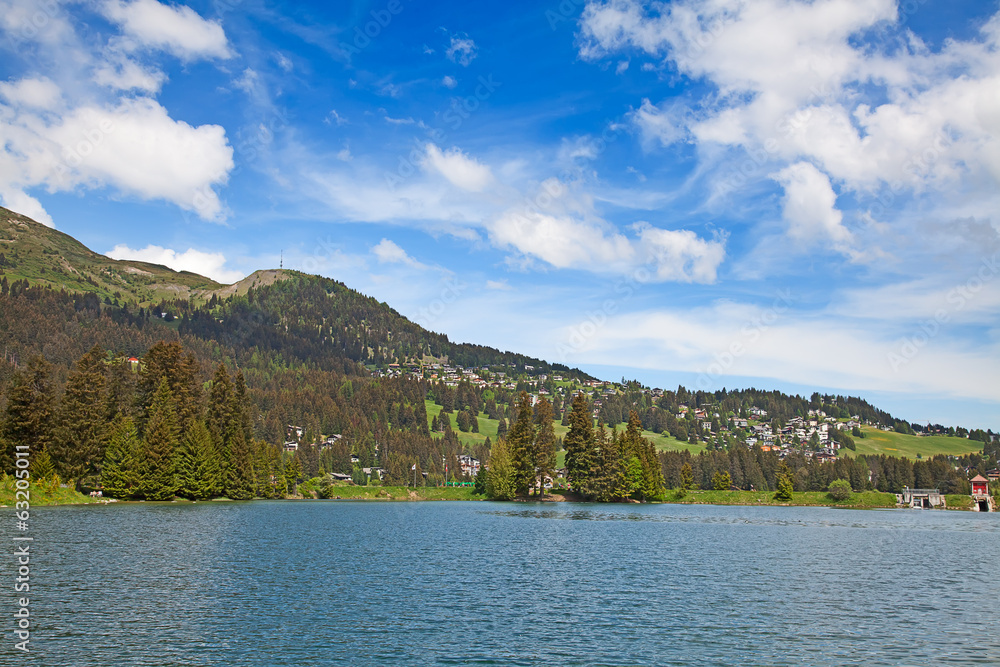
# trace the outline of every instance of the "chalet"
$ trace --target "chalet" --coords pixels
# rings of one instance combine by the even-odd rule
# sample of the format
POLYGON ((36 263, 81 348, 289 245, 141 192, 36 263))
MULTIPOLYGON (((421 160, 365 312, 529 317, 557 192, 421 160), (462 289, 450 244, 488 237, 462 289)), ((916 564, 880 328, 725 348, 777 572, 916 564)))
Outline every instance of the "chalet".
POLYGON ((986 476, 989 482, 996 482, 1000 481, 1000 469, 991 469, 986 472, 986 476))
POLYGON ((286 441, 283 446, 285 451, 293 452, 297 451, 299 444, 295 441, 286 441))

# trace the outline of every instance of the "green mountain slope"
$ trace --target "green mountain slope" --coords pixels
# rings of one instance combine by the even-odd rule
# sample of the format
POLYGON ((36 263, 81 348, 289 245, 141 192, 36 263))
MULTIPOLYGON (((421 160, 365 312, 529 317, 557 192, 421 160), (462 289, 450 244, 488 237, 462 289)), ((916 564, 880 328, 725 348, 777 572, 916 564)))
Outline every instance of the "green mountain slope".
POLYGON ((208 278, 189 272, 177 272, 164 266, 136 261, 117 261, 92 251, 71 237, 0 206, 0 269, 10 282, 25 279, 32 283, 70 291, 93 293, 101 298, 145 305, 167 299, 199 299, 223 286, 208 278))
POLYGON ((468 366, 533 367, 534 375, 558 370, 584 380, 591 376, 557 364, 483 346, 453 343, 444 335, 425 330, 386 305, 331 279, 283 270, 261 270, 232 285, 225 286, 203 276, 143 262, 114 260, 91 251, 72 237, 0 207, 0 273, 10 283, 23 280, 34 286, 96 295, 106 309, 153 310, 154 314, 167 313, 167 321, 182 334, 231 346, 235 353, 252 355, 255 349, 273 351, 286 359, 328 368, 343 359, 370 365, 418 363, 431 360, 468 366))

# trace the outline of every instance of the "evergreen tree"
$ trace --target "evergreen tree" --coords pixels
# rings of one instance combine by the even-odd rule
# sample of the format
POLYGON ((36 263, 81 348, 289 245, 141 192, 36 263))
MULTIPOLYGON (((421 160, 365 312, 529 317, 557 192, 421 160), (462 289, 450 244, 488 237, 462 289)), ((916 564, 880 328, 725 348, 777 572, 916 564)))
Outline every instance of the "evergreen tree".
POLYGON ((510 447, 505 439, 499 438, 490 451, 490 456, 487 470, 485 487, 486 495, 492 500, 513 500, 518 493, 519 473, 514 461, 510 447))
POLYGON ((6 415, 2 425, 2 438, 7 444, 4 453, 4 470, 12 469, 14 462, 14 445, 28 445, 30 455, 37 455, 49 447, 53 439, 54 398, 51 383, 51 366, 42 356, 34 356, 29 361, 26 368, 19 370, 14 377, 14 384, 8 395, 6 415))
POLYGON ((107 423, 106 419, 107 401, 105 392, 106 378, 103 348, 95 346, 78 361, 75 371, 68 378, 62 404, 59 435, 51 444, 50 450, 61 476, 65 479, 73 481, 77 490, 81 490, 84 477, 97 471, 103 457, 107 434, 107 423))
POLYGON ((594 475, 595 461, 594 435, 589 404, 581 391, 574 397, 571 408, 565 415, 569 422, 569 430, 564 440, 565 456, 565 463, 567 471, 567 478, 573 490, 585 496, 591 493, 591 481, 594 475))
POLYGON ((106 448, 102 468, 101 482, 104 495, 115 498, 129 498, 137 493, 137 459, 141 445, 133 418, 119 414, 111 426, 110 440, 106 448))
POLYGON ((786 464, 783 460, 779 466, 777 475, 776 484, 777 489, 774 495, 774 499, 786 502, 792 500, 794 487, 791 472, 786 464))
POLYGON ((716 471, 713 476, 712 481, 714 490, 728 490, 732 484, 731 474, 727 471, 716 471))
POLYGON ((554 432, 552 405, 546 398, 542 396, 534 410, 535 434, 530 453, 537 480, 538 496, 543 496, 545 492, 544 482, 547 476, 553 478, 556 459, 556 444, 554 432))
POLYGON ((226 489, 226 496, 233 500, 249 500, 255 497, 256 486, 255 482, 253 442, 246 439, 242 428, 236 430, 231 446, 231 460, 228 470, 228 475, 226 489))
POLYGON ((534 417, 530 398, 527 393, 522 391, 520 396, 517 419, 511 427, 506 439, 506 443, 516 472, 515 483, 518 495, 527 495, 529 487, 535 477, 535 462, 531 451, 533 447, 535 438, 534 417))
POLYGON ((296 487, 300 480, 302 474, 301 464, 297 451, 285 465, 285 484, 288 495, 295 495, 297 491, 296 487))
POLYGON ((174 464, 174 453, 178 443, 178 430, 173 398, 166 378, 163 377, 151 403, 139 464, 138 496, 150 500, 169 500, 175 495, 176 487, 174 464))
POLYGON ((166 380, 175 404, 175 418, 179 428, 186 428, 190 422, 198 416, 201 409, 201 386, 198 380, 199 368, 197 361, 192 354, 185 354, 179 342, 165 343, 161 342, 151 346, 142 361, 142 371, 139 379, 140 401, 146 410, 144 415, 149 418, 153 398, 162 380, 166 380))
POLYGON ((44 450, 42 452, 33 456, 30 462, 30 468, 31 478, 35 483, 51 480, 57 480, 59 479, 54 465, 48 451, 44 450))
POLYGON ((181 439, 176 455, 175 464, 177 483, 177 495, 194 500, 205 500, 218 495, 221 486, 220 481, 221 473, 217 451, 208 430, 203 421, 195 419, 181 439))
POLYGON ((685 462, 682 467, 680 472, 681 484, 681 488, 685 490, 696 489, 694 481, 692 468, 689 462, 685 462))

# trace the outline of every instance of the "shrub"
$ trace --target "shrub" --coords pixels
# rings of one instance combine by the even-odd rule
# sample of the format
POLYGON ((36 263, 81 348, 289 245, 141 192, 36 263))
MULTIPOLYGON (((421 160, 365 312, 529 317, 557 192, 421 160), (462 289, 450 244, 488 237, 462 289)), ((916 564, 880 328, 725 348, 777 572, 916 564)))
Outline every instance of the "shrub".
POLYGON ((838 479, 830 484, 828 490, 829 496, 836 501, 841 501, 846 500, 851 496, 852 488, 849 481, 844 479, 838 479))

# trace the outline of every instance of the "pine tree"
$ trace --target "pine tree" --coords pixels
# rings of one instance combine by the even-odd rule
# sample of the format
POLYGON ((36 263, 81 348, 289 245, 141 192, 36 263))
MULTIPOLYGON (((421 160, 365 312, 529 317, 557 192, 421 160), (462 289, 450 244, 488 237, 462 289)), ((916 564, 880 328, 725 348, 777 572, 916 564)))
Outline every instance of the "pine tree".
POLYGON ((774 495, 774 499, 785 502, 792 500, 794 488, 791 473, 786 463, 783 460, 779 465, 776 482, 777 489, 774 495))
POLYGON ((60 475, 65 479, 74 481, 77 490, 81 490, 83 477, 96 472, 103 457, 107 436, 107 423, 106 419, 107 399, 105 392, 106 374, 104 363, 104 349, 96 345, 78 361, 75 370, 68 378, 61 408, 59 435, 49 447, 60 475))
POLYGON ((689 462, 685 462, 680 471, 681 487, 684 490, 694 489, 695 487, 692 468, 689 462))
POLYGON ((590 495, 595 464, 594 435, 589 404, 581 391, 574 397, 571 409, 566 414, 570 428, 564 440, 565 456, 565 463, 567 471, 567 478, 573 490, 585 496, 590 495))
POLYGON ((518 408, 518 415, 507 436, 506 441, 514 467, 516 471, 515 486, 519 495, 527 495, 529 487, 535 477, 535 463, 531 453, 535 438, 534 417, 530 398, 527 393, 522 391, 518 408))
POLYGON ((150 407, 139 465, 138 495, 149 500, 167 500, 173 498, 176 490, 174 463, 174 453, 178 443, 178 430, 172 395, 166 377, 161 380, 150 407))
POLYGON ((175 466, 177 482, 177 495, 194 500, 203 500, 211 498, 218 494, 220 486, 220 469, 218 455, 208 429, 201 420, 194 420, 181 439, 175 458, 175 466))
POLYGON ((111 434, 105 453, 102 468, 101 482, 104 495, 115 498, 131 498, 137 491, 136 467, 140 446, 138 435, 133 418, 119 414, 111 426, 111 434))
POLYGON ((295 495, 297 485, 301 477, 301 464, 297 451, 285 465, 285 477, 286 493, 289 495, 295 495))
POLYGON ((201 386, 198 381, 199 365, 192 354, 185 355, 180 342, 165 343, 160 342, 150 348, 143 359, 143 367, 139 378, 140 402, 146 408, 145 417, 149 418, 153 398, 162 380, 166 380, 175 404, 175 417, 178 427, 186 429, 189 423, 198 416, 201 408, 201 386))
POLYGON ((544 482, 547 476, 554 478, 554 471, 556 460, 556 445, 554 431, 552 405, 545 397, 541 397, 535 409, 534 420, 536 429, 531 450, 531 455, 538 486, 538 495, 543 496, 545 492, 544 482))
POLYGON ((226 489, 226 496, 233 500, 249 500, 254 498, 256 489, 253 461, 253 442, 247 440, 242 429, 237 429, 231 445, 231 460, 229 468, 226 489))
POLYGON ((506 440, 500 438, 493 446, 490 451, 490 456, 486 474, 485 492, 488 497, 494 500, 513 500, 518 492, 518 484, 519 472, 516 467, 511 450, 506 440))
POLYGON ((30 463, 30 470, 31 478, 35 483, 51 480, 58 480, 58 476, 54 465, 48 451, 45 450, 33 456, 30 463))
POLYGON ((729 490, 732 484, 731 474, 727 471, 716 471, 712 479, 713 489, 718 491, 723 490, 729 490))
POLYGON ((2 424, 3 439, 7 445, 4 451, 4 470, 12 470, 14 459, 14 445, 29 446, 28 452, 33 455, 48 449, 54 437, 54 398, 51 383, 51 366, 42 356, 34 356, 29 360, 27 367, 15 373, 13 386, 8 395, 6 416, 2 424))

